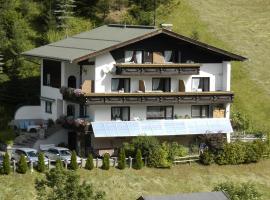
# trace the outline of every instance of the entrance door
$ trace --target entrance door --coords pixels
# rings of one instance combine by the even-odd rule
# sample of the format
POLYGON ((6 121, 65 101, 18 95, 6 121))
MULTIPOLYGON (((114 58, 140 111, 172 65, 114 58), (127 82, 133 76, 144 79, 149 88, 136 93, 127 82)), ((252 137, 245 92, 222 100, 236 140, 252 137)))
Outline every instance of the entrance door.
POLYGON ((76 150, 77 138, 77 133, 75 132, 68 132, 68 146, 70 150, 76 150))

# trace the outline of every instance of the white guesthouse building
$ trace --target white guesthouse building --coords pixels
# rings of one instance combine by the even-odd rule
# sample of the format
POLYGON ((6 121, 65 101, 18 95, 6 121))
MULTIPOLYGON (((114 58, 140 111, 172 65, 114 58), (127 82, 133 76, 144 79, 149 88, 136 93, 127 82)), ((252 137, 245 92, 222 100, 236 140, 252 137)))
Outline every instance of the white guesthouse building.
POLYGON ((231 61, 245 61, 244 57, 223 50, 197 41, 175 33, 165 28, 159 28, 148 26, 132 26, 111 24, 103 26, 23 53, 23 55, 42 59, 41 66, 41 83, 40 106, 30 106, 22 107, 17 111, 15 119, 51 119, 56 120, 65 116, 76 119, 81 118, 91 122, 82 139, 78 139, 77 135, 83 135, 67 129, 66 131, 69 137, 69 143, 75 142, 75 146, 84 147, 84 151, 112 151, 124 142, 137 135, 153 135, 171 141, 178 141, 185 144, 191 144, 198 135, 224 133, 229 142, 232 129, 229 119, 231 102, 232 104, 234 94, 230 90, 231 78, 231 61))

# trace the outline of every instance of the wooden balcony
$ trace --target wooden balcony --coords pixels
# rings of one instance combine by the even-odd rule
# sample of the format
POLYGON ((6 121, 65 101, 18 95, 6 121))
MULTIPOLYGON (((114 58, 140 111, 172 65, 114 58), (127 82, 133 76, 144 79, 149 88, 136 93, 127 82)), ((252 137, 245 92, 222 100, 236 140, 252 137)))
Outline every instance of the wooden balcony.
POLYGON ((194 104, 201 103, 199 104, 225 103, 229 103, 233 101, 234 94, 231 92, 218 91, 216 92, 162 92, 128 93, 89 93, 84 95, 86 99, 86 104, 92 105, 96 105, 100 104, 102 105, 106 104, 110 105, 121 104, 121 105, 126 104, 126 105, 131 104, 194 104))
POLYGON ((116 70, 116 74, 119 75, 126 75, 130 76, 130 75, 134 76, 149 75, 198 75, 200 71, 200 64, 188 63, 170 63, 150 64, 146 64, 126 63, 117 63, 116 65, 115 63, 116 70))

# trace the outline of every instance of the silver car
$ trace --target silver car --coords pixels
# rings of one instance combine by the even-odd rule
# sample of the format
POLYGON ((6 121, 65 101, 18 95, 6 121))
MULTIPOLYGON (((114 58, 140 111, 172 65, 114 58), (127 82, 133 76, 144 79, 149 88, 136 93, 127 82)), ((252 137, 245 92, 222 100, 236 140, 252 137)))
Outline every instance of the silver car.
MULTIPOLYGON (((55 161, 59 159, 62 161, 67 161, 68 165, 70 163, 71 157, 71 151, 69 149, 62 147, 52 147, 50 148, 46 151, 45 152, 46 157, 50 159, 51 161, 55 161)), ((77 156, 77 163, 81 163, 81 158, 77 156)))
MULTIPOLYGON (((37 164, 38 160, 38 156, 37 151, 36 149, 28 148, 16 148, 18 149, 14 149, 13 154, 12 152, 11 160, 15 160, 17 163, 20 159, 20 158, 22 155, 26 157, 28 163, 32 162, 35 166, 37 164)), ((48 165, 48 158, 45 157, 44 160, 45 161, 45 165, 48 165)))

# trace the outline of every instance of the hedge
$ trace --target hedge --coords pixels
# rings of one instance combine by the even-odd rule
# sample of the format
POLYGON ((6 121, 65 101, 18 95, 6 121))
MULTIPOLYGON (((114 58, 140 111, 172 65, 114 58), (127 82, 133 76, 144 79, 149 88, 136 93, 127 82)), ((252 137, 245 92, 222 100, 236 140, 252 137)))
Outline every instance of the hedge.
POLYGON ((248 163, 257 162, 261 159, 263 155, 268 154, 266 153, 270 150, 266 142, 259 140, 258 141, 250 142, 244 142, 238 141, 231 143, 226 143, 224 144, 222 149, 221 150, 209 149, 204 151, 200 156, 200 160, 202 164, 208 165, 212 163, 213 163, 214 160, 217 164, 222 165, 229 165, 227 164, 234 165, 248 163))

